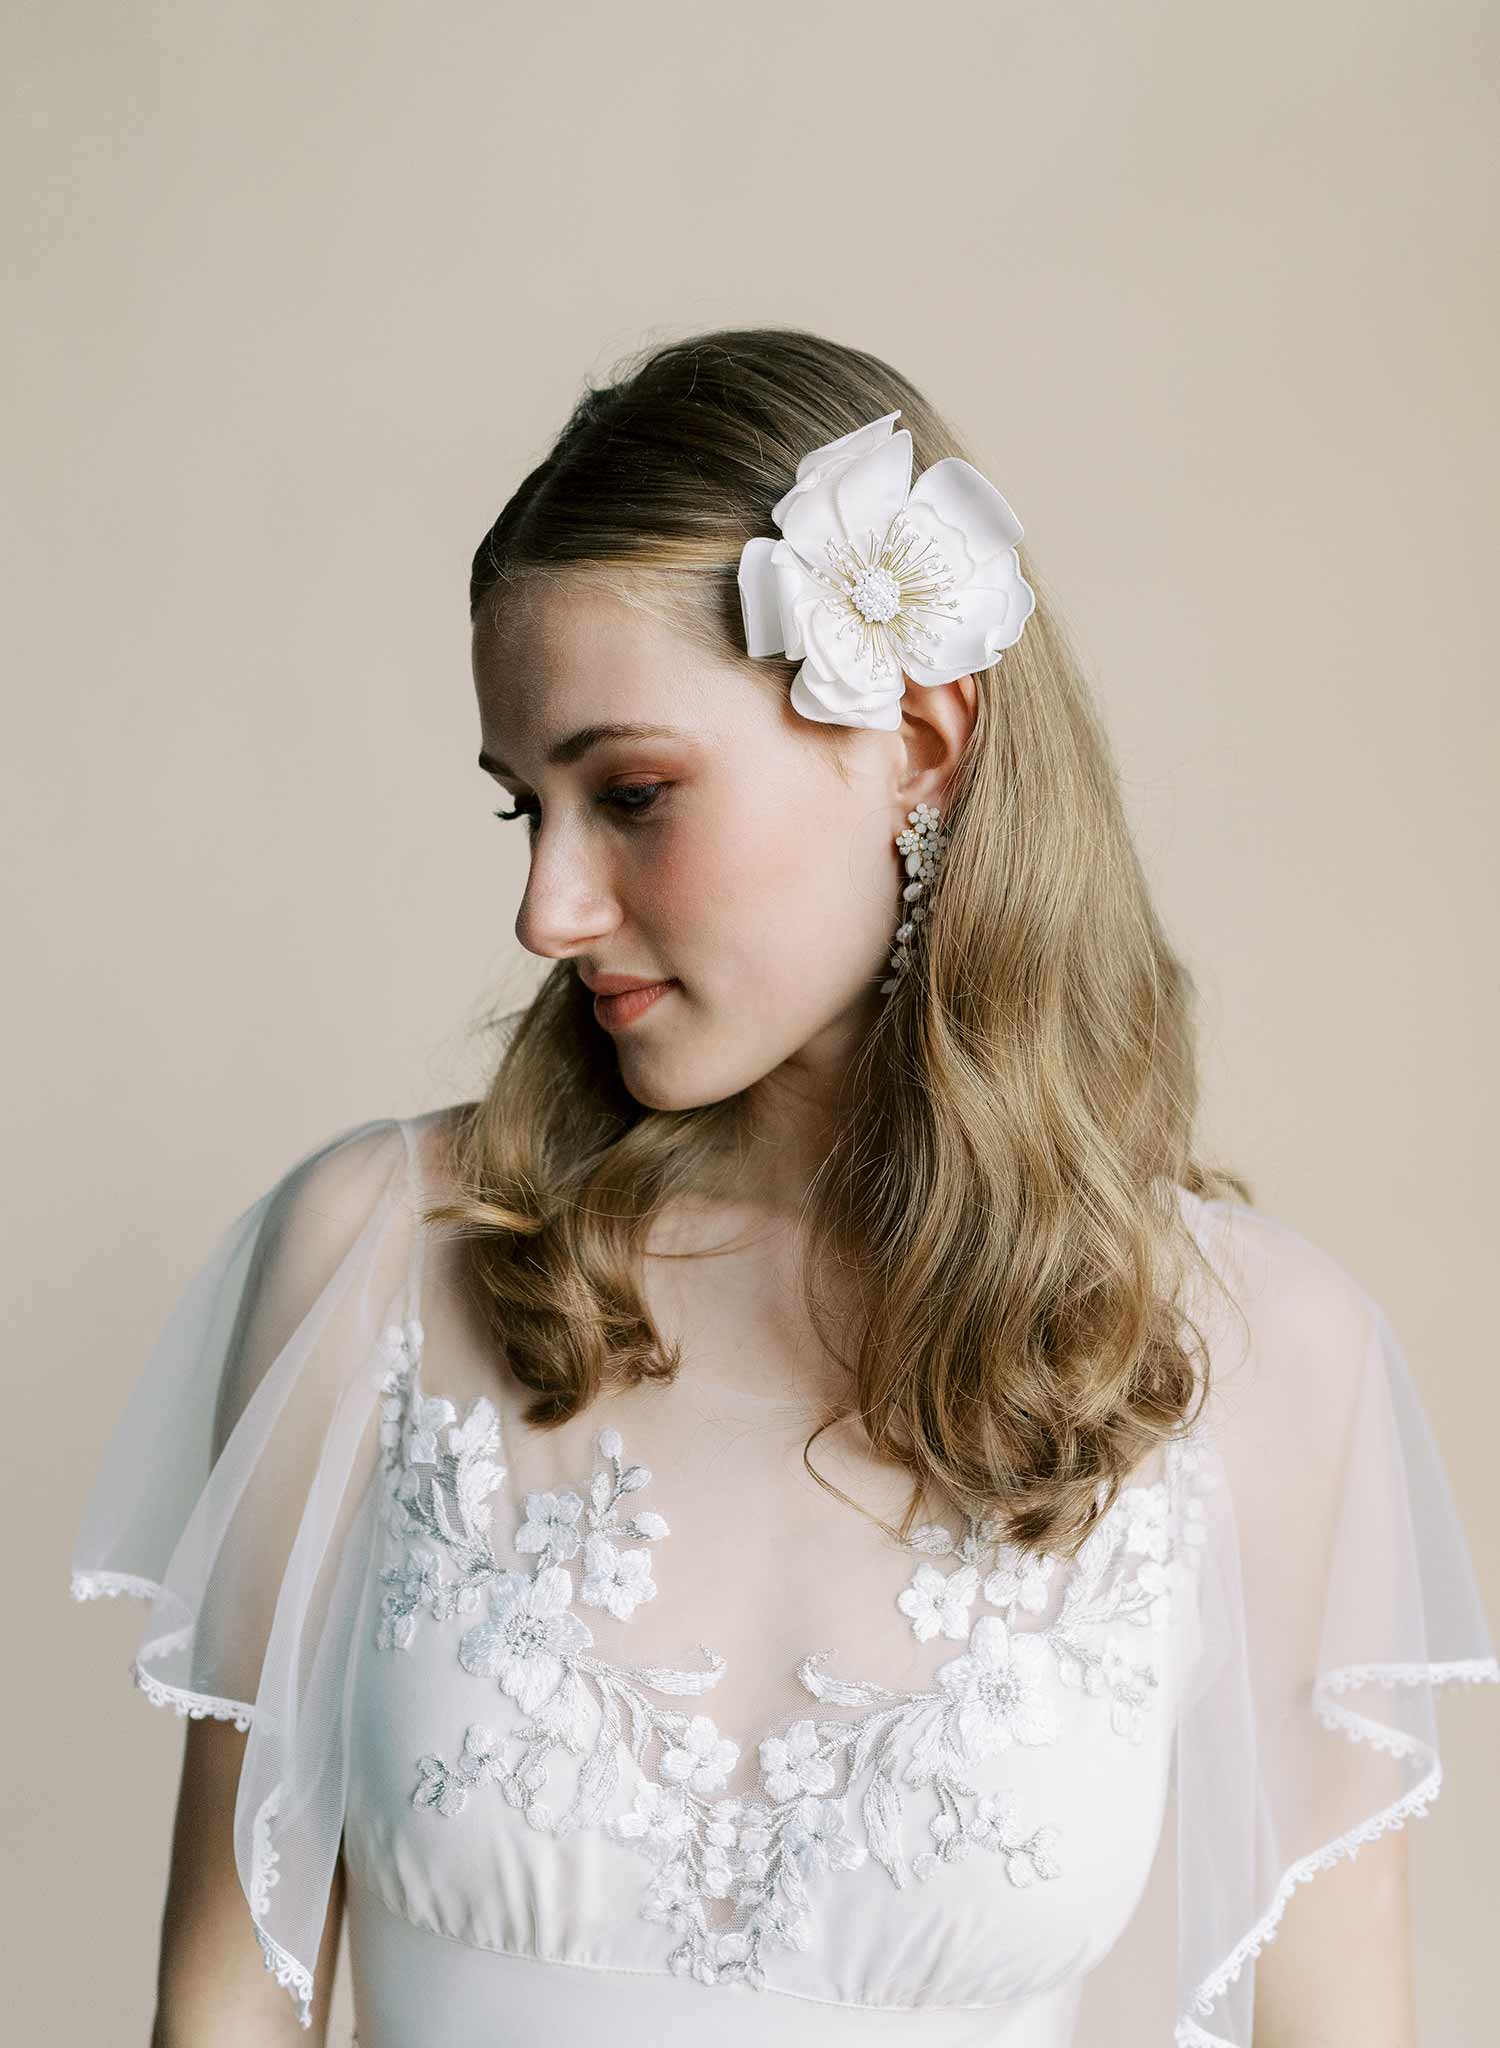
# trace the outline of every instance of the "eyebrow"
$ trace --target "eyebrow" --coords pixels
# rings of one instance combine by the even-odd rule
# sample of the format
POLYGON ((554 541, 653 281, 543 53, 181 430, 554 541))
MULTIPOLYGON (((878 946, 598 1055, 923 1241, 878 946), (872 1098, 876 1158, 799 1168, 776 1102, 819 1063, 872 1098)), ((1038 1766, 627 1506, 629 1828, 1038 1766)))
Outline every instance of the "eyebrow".
MULTIPOLYGON (((600 722, 584 726, 551 746, 546 757, 549 765, 570 765, 580 760, 597 745, 612 739, 652 739, 681 737, 680 729, 666 725, 646 723, 600 722)), ((485 772, 510 776, 514 772, 496 758, 481 750, 477 763, 485 772)))

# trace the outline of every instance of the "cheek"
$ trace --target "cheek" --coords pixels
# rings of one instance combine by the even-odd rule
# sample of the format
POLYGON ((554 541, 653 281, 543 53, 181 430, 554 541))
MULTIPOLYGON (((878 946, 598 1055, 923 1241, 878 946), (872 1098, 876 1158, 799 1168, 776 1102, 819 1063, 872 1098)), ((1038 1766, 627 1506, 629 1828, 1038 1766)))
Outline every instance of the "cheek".
POLYGON ((702 959, 707 947, 714 977, 746 967, 784 984, 789 978, 820 985, 833 978, 866 976, 899 920, 899 879, 881 820, 866 824, 827 806, 822 816, 792 813, 769 828, 765 817, 725 814, 710 832, 688 835, 663 850, 653 876, 654 903, 663 921, 663 943, 676 937, 685 979, 694 955, 702 959))

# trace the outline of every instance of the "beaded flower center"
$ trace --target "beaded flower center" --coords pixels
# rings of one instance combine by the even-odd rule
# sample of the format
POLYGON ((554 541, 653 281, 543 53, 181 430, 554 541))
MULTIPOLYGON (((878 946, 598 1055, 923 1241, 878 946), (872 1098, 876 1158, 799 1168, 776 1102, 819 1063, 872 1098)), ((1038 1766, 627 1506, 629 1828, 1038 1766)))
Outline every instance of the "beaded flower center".
POLYGON ((826 542, 827 569, 816 572, 828 593, 827 603, 842 616, 836 635, 855 635, 857 656, 878 679, 894 679, 912 655, 920 656, 941 638, 933 621, 961 619, 961 607, 953 594, 958 581, 932 540, 923 540, 899 510, 882 537, 870 528, 864 547, 831 539, 826 542))
POLYGON ((884 567, 875 567, 867 570, 858 577, 850 593, 852 603, 865 618, 876 623, 886 623, 901 609, 901 589, 895 578, 884 567))

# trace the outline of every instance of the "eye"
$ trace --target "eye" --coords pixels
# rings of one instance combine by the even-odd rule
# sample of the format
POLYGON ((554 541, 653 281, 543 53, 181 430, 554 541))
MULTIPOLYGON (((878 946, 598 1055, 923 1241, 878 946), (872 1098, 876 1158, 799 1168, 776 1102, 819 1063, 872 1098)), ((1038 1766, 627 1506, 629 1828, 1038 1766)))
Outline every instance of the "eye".
MULTIPOLYGON (((668 786, 664 781, 631 785, 615 785, 603 793, 595 800, 627 816, 640 816, 654 806, 668 786)), ((492 815, 507 822, 525 818, 533 830, 539 820, 539 809, 534 799, 518 799, 516 807, 508 811, 497 811, 492 815)))

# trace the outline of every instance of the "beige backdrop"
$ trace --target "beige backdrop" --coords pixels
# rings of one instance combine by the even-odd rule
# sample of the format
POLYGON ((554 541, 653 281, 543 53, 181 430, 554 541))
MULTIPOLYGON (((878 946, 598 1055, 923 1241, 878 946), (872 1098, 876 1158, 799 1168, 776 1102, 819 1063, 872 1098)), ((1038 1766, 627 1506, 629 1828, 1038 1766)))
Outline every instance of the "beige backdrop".
MULTIPOLYGON (((647 0, 637 6, 35 0, 12 9, 5 53, 7 268, 21 288, 4 389, 11 435, 7 832, 11 1362, 4 1938, 18 2041, 145 2043, 182 1726, 125 1683, 144 1608, 70 1602, 65 1565, 86 1486, 134 1374, 178 1290, 231 1217, 313 1141, 361 1118, 456 1100, 478 1084, 481 1007, 534 978, 512 935, 523 851, 491 822, 466 669, 469 553, 590 374, 636 344, 727 321, 808 325, 890 357, 951 412, 1014 505, 1096 675, 1165 917, 1202 981, 1210 1143, 1251 1174, 1259 1202, 1330 1248, 1379 1294, 1407 1343, 1498 1620, 1493 1303, 1496 1000, 1495 657, 1497 410, 1493 9, 1480 0, 1119 0, 836 5, 647 0)), ((1413 1835, 1425 2040, 1477 2042, 1493 1979, 1496 1698, 1460 1689, 1442 1703, 1450 1788, 1413 1835)), ((1086 2042, 1128 2048, 1169 2038, 1166 1982, 1092 2000, 1086 2042)))

